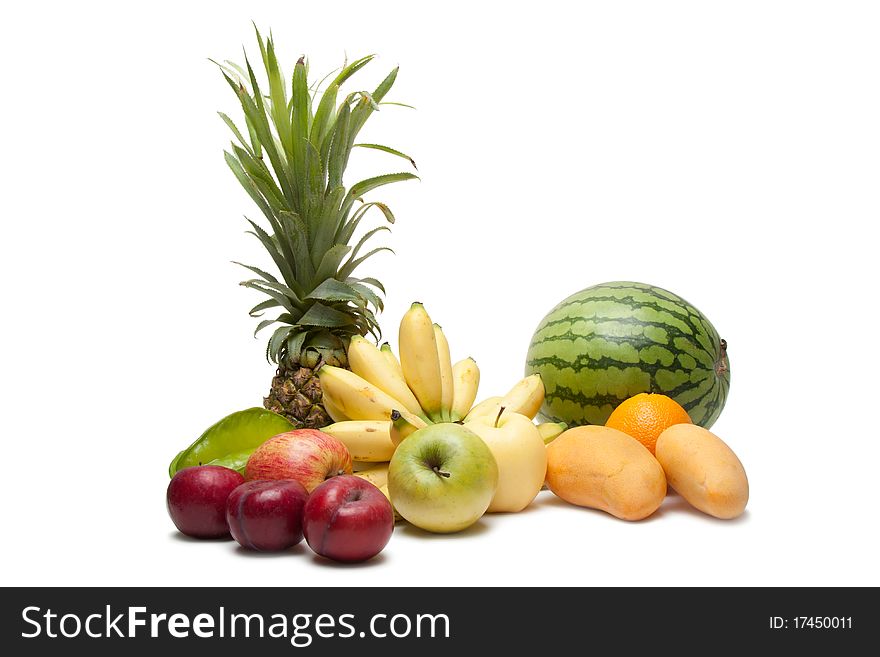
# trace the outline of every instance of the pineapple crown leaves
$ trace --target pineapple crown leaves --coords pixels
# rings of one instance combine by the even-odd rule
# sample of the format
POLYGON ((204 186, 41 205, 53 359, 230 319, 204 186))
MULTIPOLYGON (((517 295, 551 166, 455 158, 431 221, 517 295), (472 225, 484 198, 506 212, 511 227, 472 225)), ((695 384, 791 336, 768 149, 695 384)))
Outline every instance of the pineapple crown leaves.
POLYGON ((267 220, 268 229, 249 219, 252 233, 267 251, 278 271, 276 275, 254 266, 239 264, 258 276, 240 283, 269 297, 251 308, 250 315, 261 318, 269 310, 281 310, 278 316, 260 321, 254 334, 278 322, 266 348, 269 359, 280 364, 301 364, 306 352, 329 361, 343 356, 351 335, 381 334, 374 312, 382 312, 385 289, 375 278, 354 278, 354 271, 373 254, 392 249, 382 246, 362 252, 369 239, 390 228, 384 225, 368 230, 352 245, 353 238, 366 212, 375 207, 391 225, 396 219, 387 205, 378 201, 363 202, 362 197, 375 189, 394 182, 417 179, 415 173, 401 172, 382 174, 345 187, 342 180, 353 148, 373 149, 404 159, 415 169, 413 158, 386 145, 357 142, 357 136, 370 116, 383 105, 404 105, 383 100, 395 82, 398 69, 394 68, 373 91, 354 91, 340 98, 340 87, 374 58, 372 54, 343 65, 321 93, 320 89, 333 73, 311 87, 308 83, 308 64, 303 56, 297 61, 288 85, 278 62, 273 37, 264 38, 254 26, 267 85, 261 86, 246 54, 243 67, 228 61, 217 64, 239 101, 244 115, 244 131, 226 113, 218 113, 233 135, 230 150, 223 152, 228 166, 267 220))

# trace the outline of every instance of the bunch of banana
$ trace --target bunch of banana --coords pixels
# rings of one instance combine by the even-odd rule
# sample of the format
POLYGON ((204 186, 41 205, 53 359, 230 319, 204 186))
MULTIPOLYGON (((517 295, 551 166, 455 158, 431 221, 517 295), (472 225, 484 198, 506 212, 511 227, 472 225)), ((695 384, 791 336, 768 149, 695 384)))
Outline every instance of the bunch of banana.
MULTIPOLYGON (((379 348, 365 338, 357 335, 351 338, 348 355, 351 371, 325 364, 318 372, 322 388, 324 406, 335 423, 321 429, 336 437, 347 446, 354 461, 363 465, 356 473, 379 485, 383 475, 387 480, 387 464, 399 443, 415 431, 431 423, 468 421, 484 414, 519 413, 534 419, 543 403, 544 387, 538 374, 521 379, 504 397, 491 397, 474 406, 481 373, 474 359, 468 358, 452 363, 448 341, 441 327, 433 322, 421 303, 413 303, 401 321, 399 335, 400 360, 386 342, 379 348)), ((564 430, 564 425, 546 423, 538 426, 547 444, 564 430)))

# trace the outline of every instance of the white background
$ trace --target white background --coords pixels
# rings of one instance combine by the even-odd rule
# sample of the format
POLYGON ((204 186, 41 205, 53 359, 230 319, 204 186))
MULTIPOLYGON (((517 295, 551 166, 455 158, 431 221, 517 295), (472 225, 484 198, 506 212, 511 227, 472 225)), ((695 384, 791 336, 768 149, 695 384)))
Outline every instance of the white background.
MULTIPOLYGON (((878 428, 877 225, 880 214, 880 12, 871 2, 742 2, 496 3, 336 2, 214 3, 15 3, 3 9, 2 50, 2 380, 4 467, 3 584, 233 585, 877 585, 878 428), (502 393, 521 376, 529 336, 545 312, 570 293, 605 280, 630 279, 668 287, 701 308, 730 343, 733 389, 716 430, 738 453, 749 474, 752 498, 744 518, 724 523, 690 510, 674 497, 650 520, 633 524, 562 503, 546 492, 521 515, 488 517, 461 535, 434 536, 400 526, 382 556, 361 567, 335 567, 319 561, 304 546, 284 555, 247 555, 230 542, 199 543, 178 537, 164 509, 168 461, 206 427, 231 411, 259 404, 272 372, 246 311, 259 297, 236 284, 248 274, 229 261, 268 264, 242 218, 258 214, 222 160, 229 137, 215 110, 238 116, 235 99, 208 57, 239 59, 243 42, 253 54, 252 20, 275 33, 287 74, 300 54, 308 53, 314 74, 331 70, 347 55, 380 54, 351 88, 372 88, 397 63, 402 69, 390 99, 414 104, 418 111, 389 107, 370 120, 362 136, 414 154, 423 181, 386 187, 372 197, 390 202, 399 220, 388 240, 398 254, 378 256, 361 270, 387 283, 387 310, 380 318, 392 344, 401 313, 417 298, 447 331, 455 358, 474 355, 484 372, 480 397, 502 393)), ((399 169, 399 159, 362 150, 347 180, 399 169)))

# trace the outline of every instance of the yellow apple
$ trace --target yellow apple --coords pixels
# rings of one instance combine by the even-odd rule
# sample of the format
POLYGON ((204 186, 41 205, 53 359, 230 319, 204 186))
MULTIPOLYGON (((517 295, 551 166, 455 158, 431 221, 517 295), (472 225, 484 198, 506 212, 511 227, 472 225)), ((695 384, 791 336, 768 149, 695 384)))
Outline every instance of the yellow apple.
POLYGON ((534 499, 543 486, 547 465, 547 451, 538 429, 528 417, 517 413, 505 413, 494 416, 480 416, 466 423, 465 427, 477 434, 487 444, 497 463, 499 474, 497 489, 487 512, 518 512, 527 507, 534 499))

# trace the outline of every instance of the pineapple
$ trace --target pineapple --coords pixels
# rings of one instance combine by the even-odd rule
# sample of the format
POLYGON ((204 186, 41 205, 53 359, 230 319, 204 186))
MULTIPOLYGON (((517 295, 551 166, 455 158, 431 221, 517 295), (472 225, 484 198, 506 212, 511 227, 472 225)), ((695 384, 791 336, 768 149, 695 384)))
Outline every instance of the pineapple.
POLYGON ((219 113, 236 138, 225 153, 226 163, 261 211, 269 228, 249 219, 253 234, 268 252, 278 273, 242 264, 258 277, 240 283, 267 296, 249 311, 254 318, 273 311, 279 314, 258 323, 255 334, 275 324, 265 355, 278 368, 263 406, 286 417, 299 427, 319 428, 332 422, 324 408, 317 370, 324 363, 347 368, 347 349, 351 335, 380 335, 375 313, 383 310, 384 285, 374 278, 355 278, 355 270, 372 255, 389 248, 379 247, 360 255, 368 240, 389 227, 381 226, 367 231, 351 246, 358 225, 370 207, 381 211, 389 224, 395 218, 385 203, 361 201, 361 196, 382 185, 417 178, 413 173, 391 173, 362 180, 346 188, 342 181, 351 152, 356 146, 377 149, 405 159, 414 166, 412 159, 394 148, 375 144, 354 143, 366 120, 381 106, 397 75, 396 67, 372 93, 357 91, 340 97, 340 86, 373 59, 370 55, 345 65, 323 92, 307 83, 308 65, 303 56, 296 62, 289 87, 280 69, 272 36, 264 40, 257 29, 257 38, 268 85, 262 89, 246 56, 244 69, 231 62, 218 64, 241 104, 246 129, 240 130, 226 114, 219 113))

